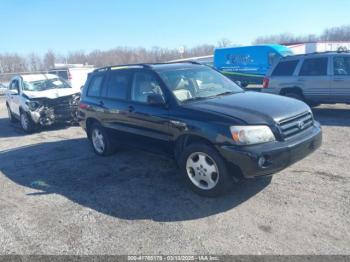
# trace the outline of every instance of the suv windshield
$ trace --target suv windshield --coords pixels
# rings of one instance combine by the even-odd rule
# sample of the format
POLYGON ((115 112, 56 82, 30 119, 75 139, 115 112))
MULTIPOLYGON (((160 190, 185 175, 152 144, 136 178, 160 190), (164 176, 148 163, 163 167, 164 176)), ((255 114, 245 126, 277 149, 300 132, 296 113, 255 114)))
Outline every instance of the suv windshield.
POLYGON ((29 81, 31 82, 24 81, 23 89, 26 91, 42 91, 51 89, 70 88, 71 88, 71 86, 63 80, 58 78, 53 78, 51 79, 45 79, 34 81, 29 81))
POLYGON ((204 99, 215 97, 221 95, 225 95, 235 93, 243 92, 243 90, 230 80, 218 72, 209 68, 190 68, 167 71, 162 71, 158 73, 167 86, 172 92, 179 101, 182 102, 204 99))

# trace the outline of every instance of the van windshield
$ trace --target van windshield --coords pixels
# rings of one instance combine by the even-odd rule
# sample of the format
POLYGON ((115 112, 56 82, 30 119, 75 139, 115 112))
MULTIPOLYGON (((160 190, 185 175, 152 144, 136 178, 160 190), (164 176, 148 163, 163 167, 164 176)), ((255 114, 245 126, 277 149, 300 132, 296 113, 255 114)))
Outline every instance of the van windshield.
POLYGON ((45 79, 33 81, 24 81, 23 90, 28 91, 42 91, 51 89, 70 88, 71 88, 71 86, 63 80, 58 78, 53 78, 51 79, 45 79))
POLYGON ((232 81, 218 72, 209 68, 202 67, 200 68, 189 68, 165 71, 158 72, 160 76, 170 90, 174 95, 179 102, 184 102, 202 99, 206 99, 216 97, 221 95, 225 95, 242 92, 244 91, 232 81))

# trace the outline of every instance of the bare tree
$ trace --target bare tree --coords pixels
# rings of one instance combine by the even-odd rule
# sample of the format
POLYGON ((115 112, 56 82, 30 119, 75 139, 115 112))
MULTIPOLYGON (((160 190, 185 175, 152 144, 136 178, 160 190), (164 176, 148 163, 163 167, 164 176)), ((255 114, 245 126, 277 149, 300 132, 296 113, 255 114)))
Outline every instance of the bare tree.
POLYGON ((275 35, 266 36, 262 36, 255 39, 254 44, 267 44, 276 43, 283 44, 292 43, 305 42, 328 41, 350 41, 350 25, 343 25, 345 26, 335 27, 329 28, 324 30, 322 34, 318 36, 314 34, 312 34, 301 36, 296 36, 292 34, 288 33, 283 33, 275 35))
POLYGON ((350 25, 345 25, 343 26, 330 28, 325 30, 324 31, 322 35, 320 37, 321 40, 330 41, 350 41, 350 25))
POLYGON ((221 48, 223 47, 227 47, 232 45, 232 43, 229 39, 225 38, 223 38, 217 42, 217 47, 221 48))
POLYGON ((34 53, 30 53, 28 56, 28 69, 31 71, 39 71, 43 69, 42 60, 38 55, 34 53))
POLYGON ((53 68, 56 60, 56 56, 54 52, 52 50, 48 50, 44 56, 43 63, 44 67, 47 69, 53 68))

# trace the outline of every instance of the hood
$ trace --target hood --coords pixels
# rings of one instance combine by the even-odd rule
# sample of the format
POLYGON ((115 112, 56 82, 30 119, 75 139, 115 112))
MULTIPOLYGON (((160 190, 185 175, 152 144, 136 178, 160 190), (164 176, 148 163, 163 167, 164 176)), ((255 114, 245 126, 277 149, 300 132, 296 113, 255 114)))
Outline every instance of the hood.
POLYGON ((198 101, 186 104, 184 106, 192 109, 222 114, 245 122, 248 124, 272 124, 281 120, 287 118, 309 111, 310 109, 304 102, 278 95, 267 94, 251 91, 224 96, 220 96, 212 99, 198 101))
POLYGON ((29 99, 42 98, 56 99, 56 98, 77 94, 77 90, 76 90, 72 88, 60 88, 58 89, 52 89, 41 91, 23 91, 23 92, 29 99))

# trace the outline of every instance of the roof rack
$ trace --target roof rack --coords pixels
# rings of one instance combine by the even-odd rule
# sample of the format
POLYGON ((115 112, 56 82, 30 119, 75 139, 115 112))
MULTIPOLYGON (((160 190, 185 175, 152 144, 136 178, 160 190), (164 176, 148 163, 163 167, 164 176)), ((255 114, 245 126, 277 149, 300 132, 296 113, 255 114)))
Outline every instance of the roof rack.
POLYGON ((194 61, 190 60, 188 61, 169 62, 153 63, 147 63, 133 64, 129 64, 113 65, 99 68, 94 70, 93 72, 101 72, 109 70, 117 69, 136 68, 144 68, 151 69, 153 65, 164 65, 168 64, 185 63, 201 65, 201 63, 194 61))
POLYGON ((112 65, 99 68, 94 70, 93 72, 101 72, 113 69, 113 68, 117 69, 117 68, 121 69, 124 68, 128 68, 132 67, 136 68, 141 67, 146 68, 150 68, 150 65, 148 64, 120 64, 116 65, 112 65))

